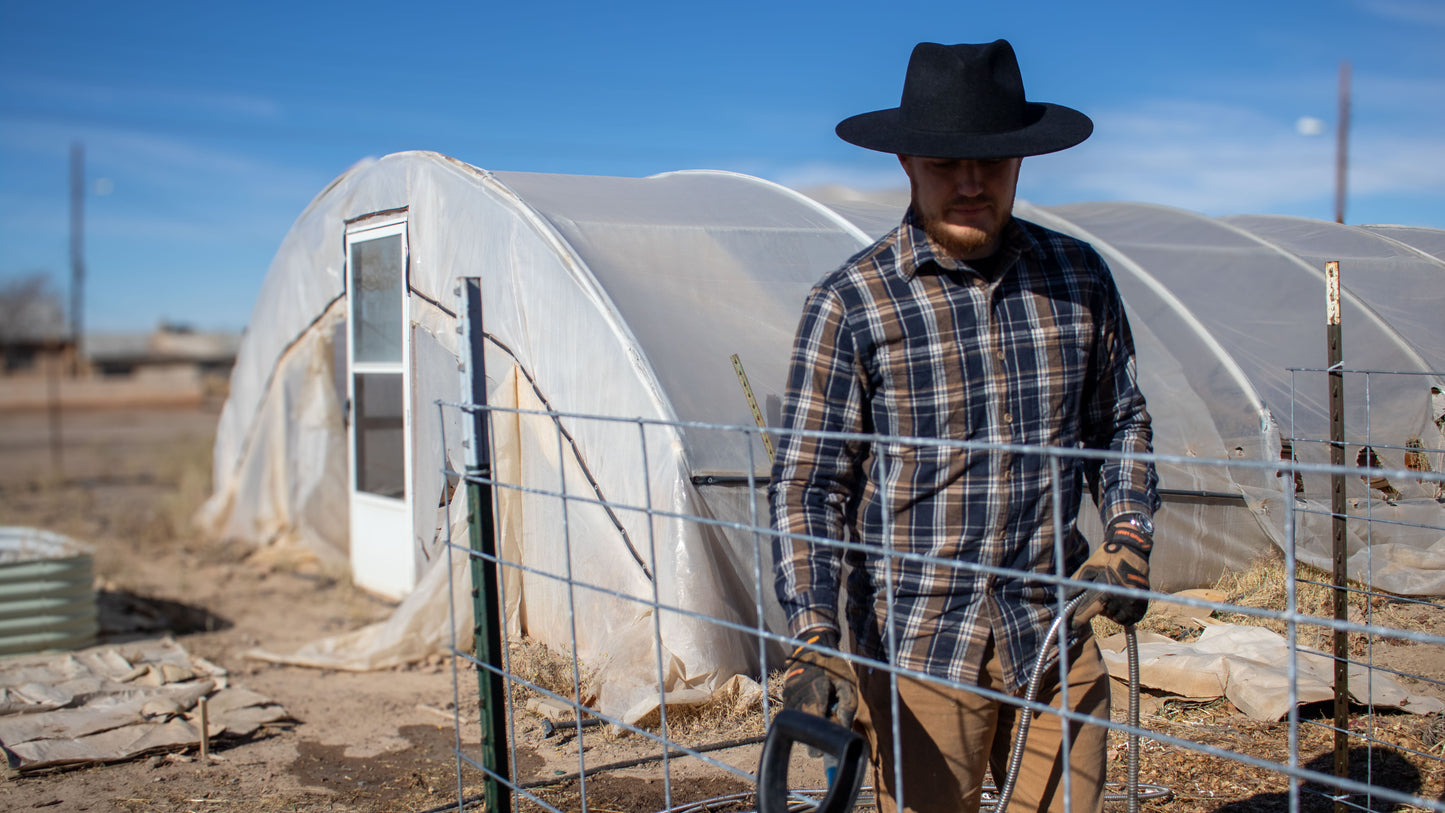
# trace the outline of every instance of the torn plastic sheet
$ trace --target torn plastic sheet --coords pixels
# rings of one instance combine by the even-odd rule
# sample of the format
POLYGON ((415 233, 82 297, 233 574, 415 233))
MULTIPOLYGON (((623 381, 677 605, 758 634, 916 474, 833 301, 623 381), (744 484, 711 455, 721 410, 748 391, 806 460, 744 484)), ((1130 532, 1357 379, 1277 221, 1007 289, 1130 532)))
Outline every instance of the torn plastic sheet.
MULTIPOLYGON (((1198 640, 1185 644, 1158 634, 1140 633, 1138 637, 1140 680, 1143 687, 1197 700, 1226 697, 1243 713, 1255 720, 1278 721, 1288 712, 1292 700, 1300 705, 1333 699, 1333 659, 1325 654, 1301 648, 1295 650, 1297 668, 1294 694, 1291 698, 1288 668, 1291 654, 1285 637, 1261 627, 1227 624, 1208 625, 1198 640)), ((1349 684, 1353 701, 1379 708, 1395 708, 1417 714, 1445 711, 1445 702, 1433 697, 1413 694, 1386 672, 1358 663, 1349 664, 1349 684)), ((1114 678, 1128 681, 1128 665, 1122 633, 1100 641, 1106 665, 1114 678)))
POLYGON ((284 709, 260 694, 229 685, 226 670, 191 654, 170 638, 23 657, 0 660, 0 743, 11 771, 24 772, 69 765, 124 761, 152 751, 200 745, 199 701, 206 697, 208 737, 246 736, 266 724, 289 719, 284 709))

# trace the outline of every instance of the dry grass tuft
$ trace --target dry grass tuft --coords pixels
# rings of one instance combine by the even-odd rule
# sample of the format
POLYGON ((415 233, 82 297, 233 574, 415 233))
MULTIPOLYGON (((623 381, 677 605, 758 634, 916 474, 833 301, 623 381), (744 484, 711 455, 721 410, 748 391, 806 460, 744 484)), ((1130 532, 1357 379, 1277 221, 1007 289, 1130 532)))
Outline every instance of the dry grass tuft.
POLYGON ((1424 717, 1420 724, 1419 741, 1425 752, 1433 756, 1445 758, 1445 714, 1436 713, 1424 717))
MULTIPOLYGON (((760 692, 719 692, 704 703, 668 706, 666 717, 669 738, 680 743, 695 744, 760 736, 765 732, 760 692)), ((533 640, 525 639, 509 643, 509 669, 516 678, 571 700, 576 693, 572 658, 533 640)), ((595 705, 597 698, 593 674, 584 669, 580 674, 581 700, 584 705, 595 705)), ((545 697, 543 693, 520 684, 515 684, 513 702, 522 707, 532 698, 545 697)), ((661 734, 661 715, 654 711, 635 723, 641 728, 661 734)), ((780 706, 781 670, 775 672, 768 685, 776 709, 780 706)), ((612 734, 603 734, 604 738, 611 739, 612 734)))
MULTIPOLYGON (((762 688, 753 684, 750 691, 720 691, 703 703, 684 705, 672 705, 668 707, 666 717, 669 738, 685 744, 696 745, 705 743, 761 737, 766 731, 767 720, 763 717, 762 688)), ((781 708, 782 669, 771 672, 766 688, 773 713, 781 708)), ((659 714, 653 712, 639 721, 638 725, 655 733, 661 733, 659 714)))
MULTIPOLYGON (((1240 606, 1282 612, 1287 609, 1290 580, 1285 572, 1283 559, 1276 555, 1258 558, 1248 569, 1224 574, 1214 587, 1226 594, 1228 603, 1240 606)), ((1311 615, 1333 615, 1333 601, 1332 574, 1303 563, 1298 563, 1293 577, 1296 607, 1299 612, 1311 615)), ((1256 623, 1276 624, 1283 630, 1283 622, 1267 619, 1256 623)), ((1353 593, 1354 602, 1363 606, 1364 596, 1353 593)), ((1236 623, 1247 623, 1241 619, 1230 618, 1226 619, 1236 623)), ((1351 583, 1352 588, 1365 589, 1363 585, 1351 583)))
MULTIPOLYGON (((574 661, 571 656, 554 651, 542 643, 526 638, 508 642, 508 668, 512 675, 519 679, 565 698, 573 698, 576 693, 575 688, 579 677, 582 688, 582 703, 595 703, 595 693, 588 689, 591 673, 579 664, 580 672, 574 674, 574 661)), ((534 697, 545 697, 542 693, 523 685, 516 685, 516 701, 521 704, 534 697)))
MULTIPOLYGON (((1293 581, 1285 576, 1283 557, 1268 554, 1256 560, 1246 569, 1225 573, 1211 588, 1225 595, 1224 603, 1240 607, 1281 613, 1286 610, 1290 580, 1294 582, 1297 613, 1324 618, 1333 618, 1333 601, 1332 574, 1303 563, 1298 563, 1293 581)), ((1198 635, 1199 629, 1180 626, 1170 614, 1157 612, 1151 606, 1151 610, 1136 626, 1137 631, 1158 633, 1178 640, 1191 640, 1198 635)), ((1227 623, 1265 627, 1282 635, 1286 634, 1286 623, 1276 618, 1245 613, 1216 610, 1212 618, 1227 623)), ((1330 631, 1326 628, 1302 625, 1298 629, 1300 645, 1316 647, 1325 645, 1330 631)), ((1093 626, 1096 636, 1102 638, 1122 632, 1122 626, 1102 617, 1095 617, 1093 626)), ((1365 612, 1368 596, 1363 592, 1350 592, 1348 599, 1351 612, 1357 614, 1365 612)), ((1364 584, 1350 583, 1352 590, 1366 591, 1364 584)))
MULTIPOLYGON (((750 697, 734 695, 716 696, 702 704, 668 707, 667 724, 669 738, 684 744, 691 744, 740 739, 764 735, 766 728, 759 695, 755 694, 750 697)), ((660 732, 657 714, 644 719, 644 727, 660 732)))
MULTIPOLYGON (((1284 560, 1276 555, 1258 558, 1248 569, 1224 574, 1216 584, 1216 588, 1227 595, 1227 604, 1282 613, 1288 608, 1289 588, 1293 584, 1296 611, 1304 615, 1333 619, 1333 601, 1332 574, 1303 563, 1298 563, 1293 579, 1284 571, 1284 560)), ((1278 618, 1231 612, 1215 612, 1219 620, 1229 623, 1264 627, 1281 635, 1287 635, 1287 623, 1278 618)), ((1332 633, 1328 628, 1305 624, 1297 625, 1297 640, 1301 646, 1317 648, 1326 646, 1332 633)), ((1351 609, 1357 611, 1363 608, 1367 597, 1362 593, 1351 592, 1347 596, 1351 609)), ((1350 588, 1365 589, 1362 585, 1351 583, 1350 588)))

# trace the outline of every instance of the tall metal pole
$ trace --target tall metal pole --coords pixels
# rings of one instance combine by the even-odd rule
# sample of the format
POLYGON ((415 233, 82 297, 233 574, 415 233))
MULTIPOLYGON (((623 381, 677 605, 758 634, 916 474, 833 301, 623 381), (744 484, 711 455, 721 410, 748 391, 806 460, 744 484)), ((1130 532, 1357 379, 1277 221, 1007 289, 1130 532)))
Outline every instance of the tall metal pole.
POLYGON ((71 147, 70 166, 70 250, 72 276, 71 285, 70 321, 72 344, 72 375, 78 375, 80 364, 80 348, 83 332, 83 292, 85 271, 83 249, 84 209, 84 148, 80 142, 74 142, 71 147))
MULTIPOLYGON (((1326 265, 1327 291, 1327 348, 1330 439, 1330 463, 1337 468, 1331 478, 1332 487, 1333 617, 1338 622, 1346 621, 1348 616, 1347 591, 1347 556, 1345 475, 1339 469, 1345 465, 1342 353, 1341 298, 1340 270, 1338 261, 1328 261, 1326 265)), ((1334 668, 1334 776, 1347 779, 1349 773, 1348 733, 1349 721, 1348 635, 1336 627, 1333 638, 1334 668)), ((1345 813, 1343 801, 1335 801, 1334 813, 1345 813)))
POLYGON ((1350 125, 1350 90, 1351 70, 1350 61, 1341 61, 1339 77, 1339 109, 1336 133, 1335 222, 1344 224, 1347 186, 1348 150, 1348 136, 1350 125))

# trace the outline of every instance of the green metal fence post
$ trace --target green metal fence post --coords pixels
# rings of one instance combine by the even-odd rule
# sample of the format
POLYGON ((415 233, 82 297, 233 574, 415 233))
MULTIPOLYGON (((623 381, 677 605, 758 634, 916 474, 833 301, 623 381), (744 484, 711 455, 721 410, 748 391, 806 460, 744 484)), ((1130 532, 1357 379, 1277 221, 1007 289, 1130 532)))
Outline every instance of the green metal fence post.
POLYGON ((480 712, 482 764, 487 773, 483 787, 487 813, 512 813, 512 793, 505 780, 510 778, 507 742, 507 694, 503 672, 502 611, 498 575, 499 561, 492 482, 490 423, 486 409, 486 390, 480 282, 476 279, 463 280, 465 308, 460 317, 464 342, 469 354, 463 391, 475 408, 466 433, 468 511, 470 546, 473 554, 470 559, 476 659, 486 666, 479 668, 478 683, 480 712))

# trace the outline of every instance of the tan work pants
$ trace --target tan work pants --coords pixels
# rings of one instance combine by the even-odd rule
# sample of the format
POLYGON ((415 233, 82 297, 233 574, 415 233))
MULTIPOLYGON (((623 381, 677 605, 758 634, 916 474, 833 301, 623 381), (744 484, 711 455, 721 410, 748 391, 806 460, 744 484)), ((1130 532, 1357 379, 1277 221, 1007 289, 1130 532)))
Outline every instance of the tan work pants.
MULTIPOLYGON (((1019 718, 1019 706, 999 703, 973 693, 900 677, 898 681, 901 747, 896 758, 902 766, 902 796, 906 813, 949 813, 978 810, 986 769, 991 769, 997 785, 1003 784, 1019 718)), ((1064 811, 1061 747, 1063 718, 1046 712, 1034 714, 1009 811, 1064 811)), ((860 706, 855 727, 863 732, 872 747, 874 784, 881 813, 898 813, 894 744, 890 718, 890 674, 859 666, 860 706)), ((1070 722, 1071 813, 1097 813, 1102 810, 1107 738, 1106 727, 1070 722)), ((1070 704, 1075 711, 1107 720, 1110 712, 1110 678, 1091 634, 1073 649, 1068 676, 1070 704)), ((1005 691, 1000 660, 990 639, 978 685, 999 692, 1005 691)), ((1059 709, 1061 700, 1056 662, 1039 690, 1038 701, 1059 709)))

